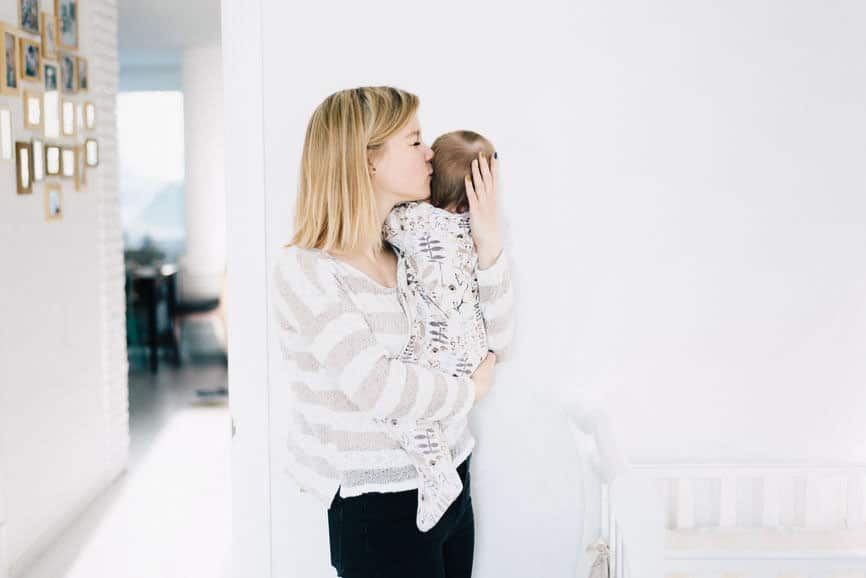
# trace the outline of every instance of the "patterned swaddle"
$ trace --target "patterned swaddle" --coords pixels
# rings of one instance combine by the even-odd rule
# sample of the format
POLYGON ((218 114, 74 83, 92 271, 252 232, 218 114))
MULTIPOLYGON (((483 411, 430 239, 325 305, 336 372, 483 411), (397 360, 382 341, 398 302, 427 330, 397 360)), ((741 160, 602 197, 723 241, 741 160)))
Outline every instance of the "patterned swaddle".
MULTIPOLYGON (((456 377, 472 374, 488 352, 486 331, 480 303, 477 276, 477 255, 469 226, 469 213, 454 214, 426 203, 413 201, 395 206, 387 217, 382 235, 398 252, 398 297, 410 321, 410 337, 399 357, 404 361, 438 369, 456 377)), ((409 453, 419 475, 419 496, 416 525, 422 532, 431 529, 464 489, 439 421, 382 419, 376 422, 409 453)))

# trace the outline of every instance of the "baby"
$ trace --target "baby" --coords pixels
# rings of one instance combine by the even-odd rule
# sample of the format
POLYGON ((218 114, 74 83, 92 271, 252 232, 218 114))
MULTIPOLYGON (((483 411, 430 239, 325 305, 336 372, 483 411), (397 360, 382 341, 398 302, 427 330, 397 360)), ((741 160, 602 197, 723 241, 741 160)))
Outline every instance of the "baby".
MULTIPOLYGON (((470 229, 469 204, 463 177, 471 172, 471 162, 481 153, 490 158, 494 152, 492 144, 479 134, 469 131, 455 131, 440 136, 433 144, 433 174, 429 201, 413 201, 395 206, 386 219, 382 235, 398 252, 398 295, 410 321, 410 339, 400 355, 400 359, 440 370, 456 377, 472 374, 488 353, 487 333, 480 303, 476 272, 478 257, 470 229)), ((425 532, 434 526, 462 490, 463 486, 439 421, 382 419, 377 421, 393 439, 397 439, 413 460, 419 475, 419 495, 416 526, 425 532)))

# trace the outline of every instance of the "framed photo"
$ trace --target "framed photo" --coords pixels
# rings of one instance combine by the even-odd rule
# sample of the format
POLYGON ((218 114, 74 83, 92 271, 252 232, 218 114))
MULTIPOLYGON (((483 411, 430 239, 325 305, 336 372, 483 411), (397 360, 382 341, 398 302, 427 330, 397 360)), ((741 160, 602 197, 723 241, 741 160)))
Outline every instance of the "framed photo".
POLYGON ((62 48, 77 50, 78 46, 78 23, 77 0, 55 0, 55 14, 58 24, 58 45, 62 48))
POLYGON ((56 21, 53 15, 45 12, 40 12, 41 24, 42 54, 43 59, 57 59, 57 32, 56 21))
POLYGON ((12 131, 11 110, 5 106, 0 106, 0 160, 11 161, 13 156, 13 138, 12 131))
POLYGON ((61 105, 61 116, 62 134, 65 136, 76 136, 76 131, 75 106, 73 102, 68 100, 62 100, 61 105))
POLYGON ((40 94, 24 91, 23 95, 24 127, 31 129, 42 129, 42 99, 40 94))
POLYGON ((61 177, 70 178, 75 177, 75 148, 71 147, 61 147, 61 177))
POLYGON ((37 0, 18 0, 19 14, 19 26, 24 30, 33 34, 39 34, 40 30, 39 5, 37 0))
POLYGON ((76 57, 66 53, 60 53, 60 72, 61 90, 65 93, 73 93, 77 92, 78 83, 76 57))
POLYGON ((45 205, 45 217, 46 221, 59 220, 62 216, 62 188, 60 184, 56 183, 47 183, 44 185, 45 205))
POLYGON ((60 137, 60 104, 59 93, 56 91, 46 91, 43 96, 43 133, 46 139, 56 139, 60 137))
POLYGON ((30 143, 17 141, 15 145, 17 192, 19 194, 27 194, 32 193, 32 149, 30 143))
POLYGON ((88 92, 88 68, 87 59, 83 57, 77 57, 77 66, 78 84, 77 89, 82 92, 88 92))
POLYGON ((20 79, 33 82, 41 82, 42 80, 40 43, 26 38, 20 38, 20 79))
POLYGON ((2 65, 2 78, 0 82, 0 94, 13 95, 17 95, 19 87, 18 74, 18 46, 17 37, 12 29, 0 23, 0 36, 2 36, 2 51, 0 51, 0 65, 2 65))
POLYGON ((46 145, 45 150, 45 164, 46 174, 49 176, 58 176, 60 173, 60 147, 56 145, 46 145))
POLYGON ((76 164, 75 179, 75 191, 82 191, 86 190, 86 173, 85 150, 85 145, 77 145, 75 151, 76 164))
POLYGON ((56 64, 46 62, 43 66, 44 87, 45 91, 54 91, 58 90, 58 70, 56 64))
POLYGON ((32 177, 34 182, 36 182, 44 180, 45 174, 45 168, 44 145, 43 141, 37 139, 31 140, 32 156, 32 177))
POLYGON ((94 139, 86 139, 84 145, 86 157, 86 163, 88 167, 96 167, 99 163, 99 151, 98 142, 94 139))
POLYGON ((91 102, 87 102, 84 104, 85 118, 85 127, 87 130, 91 130, 95 129, 96 123, 96 109, 95 105, 91 102))

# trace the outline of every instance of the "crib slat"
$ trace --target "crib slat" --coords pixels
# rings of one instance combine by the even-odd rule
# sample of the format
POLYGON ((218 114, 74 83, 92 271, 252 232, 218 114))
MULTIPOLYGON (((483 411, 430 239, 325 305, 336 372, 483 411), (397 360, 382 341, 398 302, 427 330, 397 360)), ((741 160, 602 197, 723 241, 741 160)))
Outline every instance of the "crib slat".
POLYGON ((694 527, 694 487, 693 480, 689 478, 680 478, 676 480, 676 528, 685 529, 689 529, 694 527))
POLYGON ((845 524, 847 528, 861 528, 866 526, 866 472, 860 471, 851 471, 848 476, 847 480, 846 513, 845 524))
POLYGON ((731 528, 736 527, 737 491, 737 479, 733 474, 725 473, 720 476, 720 515, 719 526, 725 528, 731 528))
POLYGON ((763 476, 762 516, 763 526, 773 528, 781 526, 781 509, 782 481, 781 476, 770 473, 763 476))

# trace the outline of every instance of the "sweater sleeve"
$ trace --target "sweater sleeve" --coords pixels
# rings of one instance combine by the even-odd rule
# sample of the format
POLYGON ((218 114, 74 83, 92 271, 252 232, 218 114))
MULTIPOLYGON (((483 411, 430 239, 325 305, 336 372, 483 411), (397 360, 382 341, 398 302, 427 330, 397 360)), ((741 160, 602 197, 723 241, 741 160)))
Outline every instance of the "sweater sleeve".
POLYGON ((500 253, 496 260, 489 268, 476 270, 479 289, 479 299, 484 319, 488 343, 488 348, 496 353, 498 363, 510 359, 512 355, 512 345, 514 330, 514 293, 511 281, 511 268, 508 250, 504 248, 500 253))
POLYGON ((322 372, 334 385, 333 389, 310 393, 317 396, 316 402, 332 406, 337 403, 341 410, 358 411, 372 418, 395 418, 443 420, 467 415, 475 403, 475 384, 468 376, 454 377, 443 372, 389 357, 387 350, 377 339, 364 315, 341 284, 328 263, 315 255, 294 251, 280 255, 272 273, 275 312, 279 317, 280 338, 295 343, 302 356, 306 355, 314 371, 322 372))

